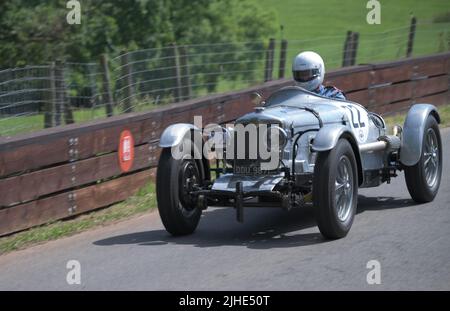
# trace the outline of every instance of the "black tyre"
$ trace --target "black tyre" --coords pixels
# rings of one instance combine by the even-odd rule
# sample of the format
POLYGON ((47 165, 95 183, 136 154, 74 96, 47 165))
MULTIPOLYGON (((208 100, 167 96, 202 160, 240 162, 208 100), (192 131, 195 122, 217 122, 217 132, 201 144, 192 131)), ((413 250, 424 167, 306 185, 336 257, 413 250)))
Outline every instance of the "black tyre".
POLYGON ((413 166, 405 167, 405 178, 408 190, 413 200, 419 203, 424 203, 432 201, 435 197, 438 191, 440 185, 442 172, 442 149, 441 138, 438 124, 435 118, 431 114, 426 121, 423 135, 422 152, 421 156, 417 164, 413 166))
POLYGON ((202 211, 197 205, 197 198, 189 195, 195 185, 201 185, 204 180, 204 171, 200 160, 194 160, 190 153, 184 153, 180 159, 175 159, 172 155, 171 148, 165 148, 162 152, 160 158, 157 171, 157 180, 156 187, 158 208, 162 222, 168 232, 175 236, 190 234, 194 232, 199 222, 202 211))
POLYGON ((338 239, 346 236, 352 225, 356 210, 357 205, 358 187, 358 179, 356 159, 352 148, 350 144, 347 140, 342 138, 331 151, 319 153, 315 165, 313 187, 313 201, 316 219, 320 231, 324 237, 331 239, 338 239))

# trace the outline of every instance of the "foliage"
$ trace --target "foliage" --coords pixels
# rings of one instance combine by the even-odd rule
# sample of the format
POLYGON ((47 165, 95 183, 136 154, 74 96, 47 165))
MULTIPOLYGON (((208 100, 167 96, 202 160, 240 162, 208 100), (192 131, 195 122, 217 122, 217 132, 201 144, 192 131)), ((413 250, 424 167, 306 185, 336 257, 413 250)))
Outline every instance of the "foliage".
POLYGON ((180 44, 209 42, 246 41, 263 40, 276 30, 273 26, 274 20, 273 16, 260 8, 251 0, 242 1, 236 0, 82 0, 81 25, 70 25, 66 22, 67 0, 11 0, 0 2, 0 68, 7 68, 30 64, 39 64, 58 59, 76 62, 96 61, 101 53, 119 54, 124 48, 129 50, 160 47, 176 42, 180 44))

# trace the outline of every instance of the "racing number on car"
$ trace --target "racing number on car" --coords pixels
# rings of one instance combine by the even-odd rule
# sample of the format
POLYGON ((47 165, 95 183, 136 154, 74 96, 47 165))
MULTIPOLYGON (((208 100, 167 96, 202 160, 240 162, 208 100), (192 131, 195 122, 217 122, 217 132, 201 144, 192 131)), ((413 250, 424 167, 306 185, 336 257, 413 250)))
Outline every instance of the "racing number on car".
POLYGON ((349 105, 345 106, 342 106, 350 111, 351 115, 352 123, 354 128, 364 127, 366 126, 364 122, 361 121, 361 113, 358 109, 353 106, 349 105), (355 123, 355 116, 354 111, 355 109, 358 117, 357 123, 355 123))
POLYGON ((349 116, 351 120, 351 125, 355 136, 359 142, 359 143, 363 143, 367 140, 368 136, 368 127, 366 126, 368 123, 368 119, 366 111, 357 107, 353 105, 345 105, 341 107, 345 108, 349 113, 349 116))

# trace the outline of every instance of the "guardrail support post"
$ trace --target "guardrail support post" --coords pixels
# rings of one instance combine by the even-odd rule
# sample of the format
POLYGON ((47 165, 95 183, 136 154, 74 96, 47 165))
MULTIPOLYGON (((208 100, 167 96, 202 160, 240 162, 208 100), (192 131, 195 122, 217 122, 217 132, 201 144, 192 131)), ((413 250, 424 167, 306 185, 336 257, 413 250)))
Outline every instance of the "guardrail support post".
POLYGON ((106 54, 102 54, 100 59, 102 71, 103 71, 103 102, 105 105, 106 113, 108 117, 114 116, 113 115, 113 111, 114 101, 112 92, 111 87, 110 76, 109 67, 109 63, 108 58, 106 54))
POLYGON ((281 42, 280 58, 279 63, 279 71, 278 78, 281 79, 285 77, 285 68, 286 64, 287 52, 288 41, 284 39, 281 42))
POLYGON ((416 28, 416 24, 417 20, 416 17, 412 16, 408 39, 406 55, 407 58, 411 57, 412 53, 414 40, 416 28))

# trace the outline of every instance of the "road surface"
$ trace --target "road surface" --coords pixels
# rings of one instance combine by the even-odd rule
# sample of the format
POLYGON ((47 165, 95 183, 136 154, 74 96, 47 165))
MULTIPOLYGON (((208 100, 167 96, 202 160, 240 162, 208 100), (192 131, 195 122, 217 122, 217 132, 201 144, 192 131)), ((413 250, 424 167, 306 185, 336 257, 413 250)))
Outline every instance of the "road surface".
POLYGON ((195 234, 187 237, 173 238, 163 228, 157 212, 24 250, 0 256, 0 290, 450 290, 450 180, 446 170, 449 169, 450 130, 445 128, 442 132, 444 148, 444 171, 440 191, 434 202, 420 205, 414 204, 407 191, 403 176, 393 180, 392 184, 370 189, 361 189, 358 210, 352 229, 346 238, 329 242, 322 238, 316 226, 311 208, 286 212, 276 209, 245 209, 245 224, 236 223, 233 209, 211 209, 205 213, 195 234), (77 260, 80 264, 80 284, 69 285, 65 279, 69 270, 65 267, 69 260, 77 260), (365 266, 373 259, 380 263, 380 284, 368 284, 367 275, 371 270, 365 266))

